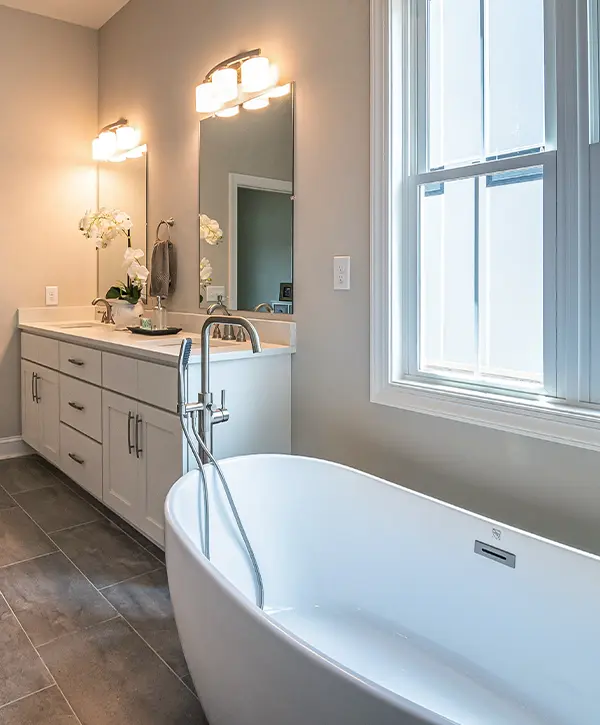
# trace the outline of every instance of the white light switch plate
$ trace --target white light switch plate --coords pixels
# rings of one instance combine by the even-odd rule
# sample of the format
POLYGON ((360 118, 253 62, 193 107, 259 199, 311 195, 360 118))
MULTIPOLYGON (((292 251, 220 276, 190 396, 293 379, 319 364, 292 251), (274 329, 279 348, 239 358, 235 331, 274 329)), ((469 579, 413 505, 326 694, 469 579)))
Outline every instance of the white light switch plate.
POLYGON ((350 290, 350 278, 351 258, 348 256, 336 256, 334 259, 334 290, 350 290))
POLYGON ((220 295, 225 301, 225 290, 224 286, 210 285, 206 287, 206 300, 209 302, 217 302, 220 295))
POLYGON ((46 306, 57 306, 59 303, 59 290, 57 286, 46 286, 45 291, 45 300, 46 306))

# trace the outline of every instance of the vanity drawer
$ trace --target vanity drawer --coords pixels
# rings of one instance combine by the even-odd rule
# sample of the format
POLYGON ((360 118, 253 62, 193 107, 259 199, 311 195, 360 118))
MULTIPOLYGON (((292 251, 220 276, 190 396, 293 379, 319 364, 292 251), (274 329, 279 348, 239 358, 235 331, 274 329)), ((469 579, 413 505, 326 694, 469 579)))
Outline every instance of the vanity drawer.
POLYGON ((60 375, 60 420, 79 431, 100 442, 102 441, 102 412, 101 389, 84 382, 66 376, 60 375))
POLYGON ((102 368, 101 357, 102 355, 100 351, 73 344, 61 342, 59 347, 60 367, 60 371, 77 378, 93 383, 97 385, 101 385, 102 379, 102 368))
POLYGON ((139 361, 138 366, 138 387, 137 398, 142 401, 171 412, 177 412, 177 383, 178 375, 177 368, 139 361))
POLYGON ((60 466, 62 471, 86 490, 99 499, 102 499, 102 446, 84 435, 70 428, 64 424, 60 425, 60 466))
POLYGON ((25 333, 21 333, 21 357, 25 359, 57 370, 59 367, 59 342, 53 339, 36 335, 25 333))
POLYGON ((124 356, 105 352, 102 355, 102 379, 104 388, 125 395, 136 399, 137 393, 138 360, 124 356))

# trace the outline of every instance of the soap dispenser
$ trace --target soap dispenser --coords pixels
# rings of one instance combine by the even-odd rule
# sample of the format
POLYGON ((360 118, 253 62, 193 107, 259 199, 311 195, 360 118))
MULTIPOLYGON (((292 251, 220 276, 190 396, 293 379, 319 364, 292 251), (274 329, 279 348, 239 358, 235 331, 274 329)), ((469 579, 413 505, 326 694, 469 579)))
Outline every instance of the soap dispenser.
POLYGON ((160 295, 157 299, 157 304, 154 308, 153 313, 153 328, 156 330, 165 330, 167 327, 167 310, 164 306, 163 308, 161 298, 160 295))

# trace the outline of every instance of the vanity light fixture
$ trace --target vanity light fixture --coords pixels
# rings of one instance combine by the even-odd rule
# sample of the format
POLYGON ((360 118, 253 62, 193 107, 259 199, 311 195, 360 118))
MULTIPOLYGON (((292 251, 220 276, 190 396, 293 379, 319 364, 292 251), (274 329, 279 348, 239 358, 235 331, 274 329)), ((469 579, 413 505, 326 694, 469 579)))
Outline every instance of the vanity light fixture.
POLYGON ((261 54, 260 48, 240 53, 219 63, 208 72, 202 84, 196 87, 196 108, 198 113, 207 114, 214 114, 220 117, 231 117, 238 114, 240 104, 248 111, 268 107, 270 97, 281 97, 290 92, 291 84, 279 86, 279 71, 277 65, 261 54))
POLYGON ((102 129, 97 137, 92 143, 92 155, 94 160, 101 161, 123 162, 128 158, 138 158, 147 152, 147 145, 140 145, 141 134, 139 130, 131 127, 126 119, 120 118, 117 122, 110 124, 102 129))
POLYGON ((233 117, 239 115, 239 108, 240 110, 239 104, 222 110, 217 112, 216 116, 223 118, 228 118, 233 117))
POLYGON ((246 110, 257 110, 262 109, 270 105, 269 97, 266 93, 265 95, 254 98, 247 101, 243 103, 243 108, 246 110))

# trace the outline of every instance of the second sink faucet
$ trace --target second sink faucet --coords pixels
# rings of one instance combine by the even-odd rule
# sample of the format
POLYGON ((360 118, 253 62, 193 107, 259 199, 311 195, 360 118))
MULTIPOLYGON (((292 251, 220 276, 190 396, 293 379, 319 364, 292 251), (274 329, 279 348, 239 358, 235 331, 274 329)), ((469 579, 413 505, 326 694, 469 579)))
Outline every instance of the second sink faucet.
POLYGON ((114 320, 112 314, 112 309, 110 305, 109 301, 103 298, 96 298, 92 301, 92 305, 95 306, 102 303, 105 307, 101 320, 102 323, 107 324, 114 324, 114 320))
MULTIPOLYGON (((225 315, 230 317, 231 313, 223 301, 223 296, 219 295, 216 302, 209 306, 206 313, 210 316, 215 314, 220 309, 225 315)), ((226 341, 236 341, 236 336, 233 330, 233 324, 225 323, 223 329, 223 335, 222 339, 226 341)), ((217 323, 215 327, 215 332, 213 337, 220 337, 220 329, 217 323)))

